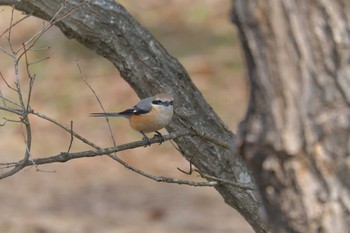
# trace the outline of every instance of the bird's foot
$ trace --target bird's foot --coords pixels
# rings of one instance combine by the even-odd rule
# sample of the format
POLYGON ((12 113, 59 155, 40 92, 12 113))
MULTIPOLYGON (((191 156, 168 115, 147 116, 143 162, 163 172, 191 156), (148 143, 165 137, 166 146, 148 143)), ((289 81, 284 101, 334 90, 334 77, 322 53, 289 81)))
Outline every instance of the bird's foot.
POLYGON ((148 142, 147 143, 148 145, 143 146, 145 147, 150 146, 151 145, 150 140, 147 136, 143 131, 139 131, 143 136, 142 141, 148 142))
POLYGON ((160 138, 160 142, 159 145, 161 145, 165 140, 165 139, 161 133, 157 131, 155 131, 156 133, 154 136, 154 138, 160 138))
POLYGON ((147 142, 147 145, 143 146, 146 147, 151 145, 150 140, 147 136, 145 136, 142 138, 142 142, 143 141, 147 142))

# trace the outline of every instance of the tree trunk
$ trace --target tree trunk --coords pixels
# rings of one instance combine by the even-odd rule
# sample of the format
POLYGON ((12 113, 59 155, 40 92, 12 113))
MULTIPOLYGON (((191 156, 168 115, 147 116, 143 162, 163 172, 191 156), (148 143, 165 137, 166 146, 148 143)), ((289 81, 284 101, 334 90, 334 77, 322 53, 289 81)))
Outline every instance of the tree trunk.
MULTIPOLYGON (((143 28, 137 22, 122 6, 111 0, 91 0, 69 14, 64 20, 57 25, 67 37, 73 38, 111 61, 118 69, 122 76, 141 97, 149 96, 161 91, 172 91, 175 95, 175 115, 173 121, 167 128, 168 132, 177 131, 182 131, 191 127, 204 136, 198 137, 189 136, 181 138, 176 141, 185 157, 189 160, 202 172, 222 179, 241 183, 246 185, 255 186, 253 179, 239 156, 234 156, 232 148, 235 143, 235 136, 224 124, 203 98, 180 63, 175 59, 143 28)), ((264 210, 255 191, 238 188, 224 181, 215 187, 222 196, 225 202, 240 212, 250 224, 256 232, 271 232, 263 216, 264 210)), ((55 15, 64 2, 68 2, 63 12, 76 6, 82 1, 32 0, 0 0, 1 5, 13 5, 20 10, 46 20, 50 20, 55 15)))
POLYGON ((350 113, 350 4, 348 0, 322 0, 316 1, 290 0, 265 0, 261 1, 249 0, 233 0, 232 18, 239 30, 247 65, 251 89, 250 103, 248 112, 239 132, 241 144, 239 149, 253 172, 263 200, 266 206, 270 221, 277 232, 313 232, 332 233, 349 232, 350 226, 350 113))

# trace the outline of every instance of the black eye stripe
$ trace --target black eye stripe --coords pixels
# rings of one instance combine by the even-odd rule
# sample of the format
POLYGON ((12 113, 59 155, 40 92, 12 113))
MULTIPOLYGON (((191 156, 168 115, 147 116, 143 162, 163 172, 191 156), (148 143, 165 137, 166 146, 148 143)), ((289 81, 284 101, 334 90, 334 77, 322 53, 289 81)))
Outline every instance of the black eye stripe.
POLYGON ((155 100, 151 102, 153 103, 151 104, 160 105, 163 103, 161 100, 155 100))
POLYGON ((162 105, 166 106, 173 105, 173 101, 167 101, 155 100, 151 102, 153 103, 151 104, 158 105, 162 105))

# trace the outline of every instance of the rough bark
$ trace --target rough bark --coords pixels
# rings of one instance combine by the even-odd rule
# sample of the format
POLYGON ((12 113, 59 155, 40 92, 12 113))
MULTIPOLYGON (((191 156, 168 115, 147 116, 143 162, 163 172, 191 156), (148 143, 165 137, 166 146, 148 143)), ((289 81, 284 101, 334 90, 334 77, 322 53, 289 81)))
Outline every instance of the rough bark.
MULTIPOLYGON (((188 159, 202 172, 223 179, 253 185, 253 180, 246 167, 239 157, 234 155, 231 146, 226 147, 221 144, 235 145, 235 138, 233 134, 223 123, 203 98, 180 63, 174 58, 143 28, 133 18, 123 7, 111 0, 92 0, 73 12, 57 25, 67 37, 73 38, 106 58, 116 66, 123 77, 137 93, 141 98, 164 90, 171 91, 176 95, 175 102, 175 115, 174 119, 167 129, 171 132, 191 127, 207 136, 204 137, 186 137, 176 140, 184 156, 188 159)), ((220 184, 215 187, 228 204, 239 211, 257 232, 271 232, 262 215, 263 209, 255 193, 248 190, 243 190, 228 184, 220 184)), ((0 0, 1 5, 13 5, 20 10, 46 20, 52 19, 64 1, 50 0, 0 0)), ((71 0, 66 7, 68 9, 77 5, 79 1, 71 0)))
POLYGON ((311 1, 295 0, 288 1, 282 0, 233 0, 232 19, 238 27, 246 59, 251 89, 250 104, 248 112, 239 132, 241 144, 240 150, 252 170, 268 212, 269 218, 276 231, 281 233, 286 232, 349 232, 350 226, 350 169, 350 22, 349 17, 350 5, 347 0, 340 1, 328 0, 311 1))

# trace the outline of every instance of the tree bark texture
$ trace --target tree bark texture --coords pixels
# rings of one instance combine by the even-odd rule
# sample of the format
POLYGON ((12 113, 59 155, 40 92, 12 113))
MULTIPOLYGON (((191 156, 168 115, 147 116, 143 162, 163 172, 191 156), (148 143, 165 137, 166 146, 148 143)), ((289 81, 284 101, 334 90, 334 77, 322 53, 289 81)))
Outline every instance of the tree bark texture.
MULTIPOLYGON (((197 137, 190 136, 181 138, 176 141, 185 157, 189 160, 203 173, 223 179, 254 186, 252 177, 240 157, 235 155, 232 148, 235 143, 235 136, 224 124, 203 98, 201 94, 192 82, 182 65, 165 50, 124 8, 114 1, 110 0, 91 0, 74 11, 57 25, 67 37, 73 38, 106 58, 116 66, 123 77, 137 93, 141 97, 149 96, 162 91, 170 91, 175 94, 175 116, 171 124, 167 127, 167 131, 180 131, 192 127, 205 136, 197 137)), ((263 215, 264 210, 255 191, 240 189, 228 184, 222 183, 215 187, 222 196, 225 202, 240 212, 250 224, 256 232, 271 232, 263 215)), ((13 5, 20 10, 46 20, 50 20, 56 13, 64 1, 50 0, 0 0, 1 5, 13 5)), ((80 1, 72 0, 67 3, 66 8, 69 9, 77 5, 80 1)))
POLYGON ((350 2, 346 0, 320 0, 314 1, 292 0, 233 0, 232 20, 238 27, 246 60, 251 90, 249 107, 246 117, 239 130, 240 151, 251 168, 267 209, 270 221, 275 228, 275 232, 323 232, 349 232, 350 226, 350 69, 350 2))

